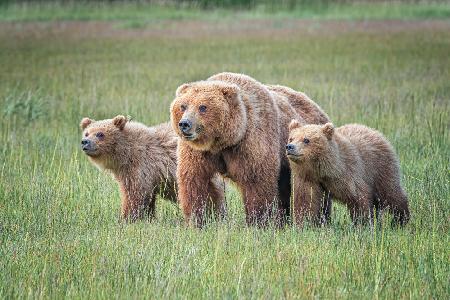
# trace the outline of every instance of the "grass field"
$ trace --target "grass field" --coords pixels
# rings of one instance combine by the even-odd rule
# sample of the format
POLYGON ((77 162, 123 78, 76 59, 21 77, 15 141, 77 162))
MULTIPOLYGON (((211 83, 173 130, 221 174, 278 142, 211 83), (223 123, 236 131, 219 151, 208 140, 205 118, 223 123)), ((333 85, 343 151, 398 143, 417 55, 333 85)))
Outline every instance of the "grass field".
POLYGON ((183 299, 234 298, 450 299, 449 215, 450 207, 450 23, 446 21, 408 21, 376 22, 260 20, 256 23, 241 21, 217 23, 182 20, 150 23, 143 29, 124 29, 106 22, 0 23, 0 230, 0 298, 168 298, 183 299), (412 221, 403 229, 390 229, 387 217, 380 228, 354 228, 347 213, 340 205, 335 205, 332 224, 324 229, 307 227, 302 230, 289 226, 281 230, 246 228, 241 198, 231 186, 227 192, 229 215, 225 222, 211 224, 203 230, 185 228, 178 207, 160 199, 157 204, 157 221, 126 225, 118 223, 119 195, 114 179, 90 165, 79 148, 79 120, 85 116, 100 119, 123 114, 150 125, 168 120, 170 103, 177 87, 184 82, 202 79, 223 70, 246 73, 263 82, 283 84, 306 92, 325 110, 337 125, 358 121, 380 130, 391 140, 400 157, 404 185, 410 199, 412 221))

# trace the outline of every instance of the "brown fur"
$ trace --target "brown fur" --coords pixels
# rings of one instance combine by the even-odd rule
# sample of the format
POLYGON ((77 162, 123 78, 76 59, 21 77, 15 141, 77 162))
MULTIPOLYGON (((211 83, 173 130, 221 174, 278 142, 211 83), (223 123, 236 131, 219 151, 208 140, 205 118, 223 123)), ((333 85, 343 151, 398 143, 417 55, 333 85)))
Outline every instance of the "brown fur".
POLYGON ((269 90, 278 94, 280 94, 286 97, 291 105, 295 108, 296 111, 304 121, 307 124, 324 124, 330 121, 330 120, 326 113, 313 101, 305 94, 301 92, 296 91, 288 87, 283 86, 279 85, 266 85, 269 90))
MULTIPOLYGON (((272 91, 252 78, 241 74, 221 73, 211 77, 207 80, 182 85, 177 89, 176 97, 171 106, 171 118, 173 128, 181 138, 178 151, 178 166, 177 173, 179 192, 179 200, 187 221, 192 221, 198 226, 202 226, 205 220, 204 212, 209 206, 214 205, 221 192, 209 186, 207 182, 215 173, 221 173, 236 183, 243 196, 247 222, 249 224, 265 224, 270 217, 274 217, 278 220, 289 212, 290 180, 289 165, 284 150, 288 135, 287 126, 292 118, 302 119, 295 109, 293 103, 305 101, 294 96, 289 97, 277 91, 272 91), (179 121, 188 120, 193 124, 185 137, 179 127, 179 121), (206 106, 206 111, 201 111, 201 106, 206 106), (272 211, 273 207, 278 207, 279 211, 272 211)), ((317 117, 321 115, 321 110, 316 112, 317 117)))
POLYGON ((126 220, 133 221, 147 217, 153 217, 155 208, 155 199, 158 194, 172 201, 176 201, 176 159, 177 137, 168 122, 154 127, 148 127, 140 123, 128 121, 124 116, 118 116, 113 119, 95 121, 85 117, 79 125, 83 131, 83 140, 88 139, 93 146, 94 151, 85 151, 90 161, 101 169, 105 169, 111 172, 119 184, 122 202, 121 217, 126 220), (104 135, 99 138, 96 134, 100 132, 104 135))
MULTIPOLYGON (((288 139, 289 131, 286 129, 291 120, 292 112, 293 108, 298 116, 297 119, 303 124, 324 124, 330 121, 328 117, 324 111, 304 93, 296 91, 288 87, 277 85, 266 85, 277 103, 281 113, 279 114, 282 127, 280 131, 280 142, 283 149, 288 139)), ((281 207, 285 209, 281 212, 286 216, 290 216, 291 188, 291 172, 288 159, 284 155, 281 160, 281 168, 278 185, 279 195, 281 202, 281 207)), ((327 223, 331 218, 331 198, 328 196, 323 198, 321 205, 321 211, 320 218, 322 223, 327 223)), ((323 191, 320 186, 316 186, 315 189, 323 191)))
POLYGON ((331 194, 333 198, 338 199, 348 207, 354 223, 365 222, 373 219, 374 207, 377 213, 388 208, 394 215, 394 223, 406 224, 409 219, 408 199, 400 183, 400 173, 398 160, 391 145, 381 133, 362 125, 354 124, 346 125, 335 129, 331 123, 323 125, 308 125, 302 126, 298 121, 293 120, 290 125, 289 145, 291 149, 287 151, 291 164, 293 175, 295 197, 294 202, 295 220, 301 225, 305 217, 312 217, 317 223, 320 210, 320 200, 324 195, 322 189, 317 189, 318 184, 331 194))

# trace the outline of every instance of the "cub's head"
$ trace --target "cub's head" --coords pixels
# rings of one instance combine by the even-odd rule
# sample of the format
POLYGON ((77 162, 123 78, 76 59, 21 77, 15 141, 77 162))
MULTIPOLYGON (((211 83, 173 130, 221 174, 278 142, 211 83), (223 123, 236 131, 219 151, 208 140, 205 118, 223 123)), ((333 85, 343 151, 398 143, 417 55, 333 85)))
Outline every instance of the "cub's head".
POLYGON ((297 120, 292 120, 289 126, 289 138, 288 143, 286 146, 286 153, 291 162, 300 163, 304 161, 309 161, 318 159, 329 151, 330 143, 334 133, 334 127, 332 123, 327 123, 324 125, 306 125, 302 126, 297 120))
POLYGON ((242 102, 240 89, 237 85, 216 81, 201 81, 199 82, 184 84, 177 89, 175 99, 171 105, 171 120, 173 128, 183 141, 196 150, 205 151, 214 151, 226 146, 234 145, 242 138, 245 132, 246 124, 245 108, 242 102))
POLYGON ((81 150, 93 160, 99 160, 106 159, 113 154, 117 144, 121 142, 121 138, 123 134, 123 130, 128 120, 126 117, 119 115, 112 119, 97 121, 87 118, 83 118, 80 123, 80 126, 83 131, 81 142, 81 150))

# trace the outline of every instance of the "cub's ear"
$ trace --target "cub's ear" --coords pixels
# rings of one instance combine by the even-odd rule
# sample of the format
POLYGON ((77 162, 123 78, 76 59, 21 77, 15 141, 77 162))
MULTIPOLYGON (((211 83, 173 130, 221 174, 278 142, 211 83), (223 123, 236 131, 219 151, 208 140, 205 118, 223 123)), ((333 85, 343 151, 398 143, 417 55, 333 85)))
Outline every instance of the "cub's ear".
POLYGON ((92 123, 95 121, 91 119, 86 117, 82 119, 80 123, 80 128, 83 130, 92 123))
POLYGON ((178 97, 182 95, 184 93, 185 93, 188 88, 192 86, 191 85, 190 83, 186 83, 184 84, 183 84, 177 88, 176 93, 176 97, 178 97))
POLYGON ((326 123, 322 128, 322 130, 324 134, 328 139, 328 140, 332 140, 331 139, 334 133, 334 125, 331 123, 326 123))
POLYGON ((291 120, 291 121, 289 125, 289 131, 290 131, 296 128, 300 128, 301 126, 301 125, 298 120, 295 119, 291 120))
POLYGON ((228 85, 220 87, 220 89, 224 97, 229 101, 233 101, 237 99, 240 92, 240 88, 236 85, 228 85))
POLYGON ((125 116, 121 115, 117 115, 113 120, 113 124, 121 130, 123 130, 125 126, 125 125, 128 121, 128 120, 125 116))

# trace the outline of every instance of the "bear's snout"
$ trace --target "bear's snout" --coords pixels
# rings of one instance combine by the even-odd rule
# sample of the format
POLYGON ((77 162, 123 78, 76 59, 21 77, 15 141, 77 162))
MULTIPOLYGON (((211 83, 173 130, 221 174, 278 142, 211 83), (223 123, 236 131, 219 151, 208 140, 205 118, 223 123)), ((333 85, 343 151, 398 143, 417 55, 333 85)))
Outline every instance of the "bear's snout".
POLYGON ((186 119, 182 119, 178 124, 179 128, 182 132, 183 133, 189 133, 192 127, 192 122, 190 120, 186 119))
POLYGON ((87 151, 87 150, 91 150, 92 146, 92 144, 90 140, 88 139, 83 139, 82 138, 81 143, 82 150, 87 151))
POLYGON ((295 152, 295 145, 293 144, 287 144, 286 146, 286 150, 288 153, 292 153, 295 152))
POLYGON ((295 144, 290 143, 286 145, 286 154, 289 159, 293 161, 296 161, 302 156, 301 151, 295 144))

